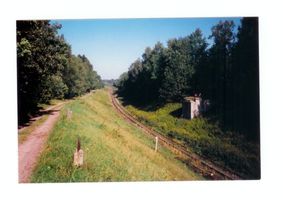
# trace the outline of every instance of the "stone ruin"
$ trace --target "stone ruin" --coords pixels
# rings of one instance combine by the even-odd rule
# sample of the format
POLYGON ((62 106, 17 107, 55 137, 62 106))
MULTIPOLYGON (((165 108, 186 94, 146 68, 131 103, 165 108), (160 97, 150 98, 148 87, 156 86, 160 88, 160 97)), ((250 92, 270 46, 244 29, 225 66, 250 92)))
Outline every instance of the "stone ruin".
POLYGON ((203 101, 201 97, 201 94, 193 96, 185 97, 182 103, 182 116, 183 118, 192 119, 196 117, 200 116, 209 109, 210 104, 209 100, 205 100, 203 101))

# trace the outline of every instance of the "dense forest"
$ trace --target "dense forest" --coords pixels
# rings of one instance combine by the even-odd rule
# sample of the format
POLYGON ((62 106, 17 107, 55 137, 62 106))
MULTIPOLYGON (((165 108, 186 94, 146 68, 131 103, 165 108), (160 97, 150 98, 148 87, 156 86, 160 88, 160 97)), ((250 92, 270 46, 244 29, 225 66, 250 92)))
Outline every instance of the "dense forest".
POLYGON ((89 91, 103 86, 100 76, 94 70, 92 65, 85 55, 72 55, 71 47, 65 40, 63 36, 58 34, 58 30, 62 26, 58 24, 53 24, 49 21, 17 21, 17 50, 18 82, 18 110, 19 116, 18 121, 20 123, 28 119, 28 116, 36 112, 40 103, 47 103, 52 99, 57 99, 70 98, 81 95, 89 91))
POLYGON ((119 79, 115 84, 119 96, 123 97, 124 101, 133 104, 140 106, 151 105, 161 105, 167 102, 181 102, 184 96, 192 96, 195 94, 201 94, 203 99, 209 99, 211 103, 211 109, 208 117, 220 123, 224 130, 230 130, 241 133, 251 140, 259 140, 259 67, 258 32, 258 18, 242 18, 240 27, 235 27, 234 21, 221 21, 211 28, 211 34, 208 39, 213 42, 209 44, 207 40, 203 35, 201 30, 197 29, 188 36, 169 40, 166 47, 159 42, 152 48, 147 47, 141 58, 132 63, 128 71, 122 74, 119 79))

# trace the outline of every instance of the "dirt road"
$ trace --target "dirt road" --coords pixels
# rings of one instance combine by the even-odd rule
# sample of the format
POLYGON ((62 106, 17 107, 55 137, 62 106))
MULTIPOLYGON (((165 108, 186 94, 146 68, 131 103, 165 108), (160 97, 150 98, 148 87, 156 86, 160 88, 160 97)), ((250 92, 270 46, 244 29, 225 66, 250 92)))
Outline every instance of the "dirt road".
POLYGON ((64 106, 62 105, 58 106, 52 110, 50 110, 50 114, 45 122, 34 130, 28 137, 24 143, 18 145, 19 167, 18 171, 19 175, 19 183, 26 183, 30 181, 29 179, 34 168, 38 157, 43 149, 45 143, 48 137, 48 135, 51 131, 59 117, 60 113, 59 111, 64 106))
MULTIPOLYGON (((43 117, 43 113, 42 115, 32 117, 27 124, 21 125, 18 127, 18 130, 19 132, 22 131, 33 124, 35 122, 41 118, 43 117)), ((66 102, 63 102, 59 103, 55 105, 49 107, 43 110, 40 111, 44 113, 47 113, 48 112, 56 109, 65 103, 66 102)))

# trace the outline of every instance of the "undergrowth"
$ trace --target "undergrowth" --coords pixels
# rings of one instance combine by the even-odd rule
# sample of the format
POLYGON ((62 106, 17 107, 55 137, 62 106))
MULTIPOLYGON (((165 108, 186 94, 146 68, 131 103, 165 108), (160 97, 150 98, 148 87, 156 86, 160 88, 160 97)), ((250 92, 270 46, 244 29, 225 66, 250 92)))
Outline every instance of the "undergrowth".
POLYGON ((249 141, 239 133, 221 130, 218 124, 211 122, 205 118, 200 117, 189 120, 181 118, 177 113, 181 110, 181 104, 177 103, 169 103, 164 106, 154 111, 146 111, 137 108, 130 105, 126 106, 127 110, 134 114, 138 119, 176 141, 187 146, 187 148, 200 155, 212 161, 237 173, 248 179, 258 179, 260 176, 260 168, 259 145, 249 141))

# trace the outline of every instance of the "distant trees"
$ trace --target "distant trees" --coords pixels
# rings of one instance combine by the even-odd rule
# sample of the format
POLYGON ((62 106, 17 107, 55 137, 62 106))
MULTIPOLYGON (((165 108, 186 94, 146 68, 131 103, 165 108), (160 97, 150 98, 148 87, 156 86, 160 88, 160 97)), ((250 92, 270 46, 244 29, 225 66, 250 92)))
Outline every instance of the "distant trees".
POLYGON ((100 76, 95 72, 97 71, 93 71, 93 67, 89 61, 84 55, 80 55, 76 56, 72 55, 69 60, 69 62, 68 66, 64 69, 63 74, 63 79, 69 89, 68 90, 65 94, 66 99, 67 98, 71 98, 77 96, 79 96, 94 89, 102 87, 102 82, 100 76))
POLYGON ((172 39, 167 42, 167 47, 164 47, 161 43, 157 43, 153 49, 147 48, 141 58, 132 64, 128 72, 124 73, 116 83, 118 90, 118 94, 131 103, 142 105, 147 105, 152 103, 174 101, 180 102, 182 97, 201 93, 203 97, 211 100, 212 106, 212 113, 221 123, 225 129, 233 130, 242 132, 254 139, 258 137, 259 117, 259 113, 258 46, 258 22, 257 18, 243 18, 237 34, 235 31, 235 24, 231 21, 221 21, 211 29, 212 32, 209 38, 214 41, 209 48, 206 39, 204 38, 200 29, 185 37, 176 39, 172 39))
POLYGON ((29 114, 37 110, 37 105, 40 103, 46 103, 50 100, 56 98, 60 99, 80 95, 91 89, 101 87, 101 82, 100 78, 95 71, 93 71, 92 66, 85 56, 79 56, 77 57, 71 54, 71 49, 70 45, 66 43, 63 36, 58 35, 57 30, 61 28, 61 25, 57 24, 51 25, 49 21, 17 21, 17 55, 18 77, 18 100, 19 122, 23 121, 27 116, 29 114))

